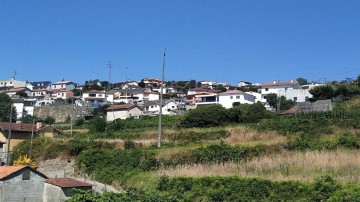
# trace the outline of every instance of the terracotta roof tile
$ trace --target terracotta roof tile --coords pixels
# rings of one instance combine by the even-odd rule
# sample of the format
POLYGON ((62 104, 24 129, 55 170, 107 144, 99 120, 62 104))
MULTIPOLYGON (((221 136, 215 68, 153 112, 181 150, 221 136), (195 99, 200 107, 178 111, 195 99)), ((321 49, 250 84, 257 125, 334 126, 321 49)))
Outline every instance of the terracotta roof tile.
POLYGON ((45 180, 46 183, 50 184, 63 188, 81 187, 91 187, 94 185, 84 182, 71 178, 50 178, 45 180))
POLYGON ((262 87, 275 86, 291 86, 296 84, 298 82, 296 81, 274 81, 272 82, 265 82, 261 84, 262 87))
POLYGON ((10 175, 28 166, 0 166, 0 180, 1 180, 10 175))
POLYGON ((235 94, 243 94, 243 92, 238 90, 231 90, 221 93, 218 94, 220 95, 235 94))
POLYGON ((113 105, 106 109, 107 110, 124 109, 128 109, 133 107, 137 105, 131 104, 123 104, 121 105, 113 105))
MULTIPOLYGON (((33 127, 33 125, 32 124, 16 123, 11 123, 11 129, 12 131, 25 132, 31 132, 33 127)), ((9 122, 0 122, 0 129, 3 131, 8 131, 9 129, 9 122)), ((34 128, 35 130, 37 129, 35 128, 34 128)))

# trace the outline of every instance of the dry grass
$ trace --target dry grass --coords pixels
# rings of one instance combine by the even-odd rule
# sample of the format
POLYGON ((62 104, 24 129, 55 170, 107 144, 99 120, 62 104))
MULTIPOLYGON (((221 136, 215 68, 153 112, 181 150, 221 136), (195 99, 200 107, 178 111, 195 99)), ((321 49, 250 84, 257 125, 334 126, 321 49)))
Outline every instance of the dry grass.
POLYGON ((227 138, 224 139, 224 142, 231 145, 241 144, 245 144, 248 145, 252 143, 257 144, 260 142, 266 144, 286 143, 288 139, 284 136, 280 135, 275 132, 262 132, 256 131, 247 127, 241 126, 237 126, 235 127, 231 127, 227 129, 229 134, 227 138))
POLYGON ((342 180, 348 182, 360 182, 360 155, 358 155, 358 151, 350 150, 336 150, 334 151, 319 151, 297 152, 284 152, 276 155, 260 157, 247 162, 235 163, 204 165, 206 164, 181 166, 171 169, 163 169, 157 172, 160 174, 166 174, 170 176, 186 176, 190 177, 207 176, 233 176, 254 177, 258 177, 276 180, 291 180, 304 181, 308 182, 313 180, 318 176, 325 173, 329 174, 336 179, 342 180))

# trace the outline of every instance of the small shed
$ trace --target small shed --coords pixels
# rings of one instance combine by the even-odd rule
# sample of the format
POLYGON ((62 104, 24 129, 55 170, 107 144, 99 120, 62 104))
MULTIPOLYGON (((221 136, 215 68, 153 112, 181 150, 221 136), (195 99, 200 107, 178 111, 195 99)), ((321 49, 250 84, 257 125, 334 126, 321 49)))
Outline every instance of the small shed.
POLYGON ((78 180, 71 178, 50 178, 45 180, 43 201, 46 202, 60 201, 64 201, 72 197, 75 193, 74 189, 87 190, 92 190, 93 185, 85 182, 82 182, 78 180))
POLYGON ((38 202, 43 201, 44 179, 48 179, 45 175, 28 166, 0 166, 0 202, 12 202, 25 201, 38 202))

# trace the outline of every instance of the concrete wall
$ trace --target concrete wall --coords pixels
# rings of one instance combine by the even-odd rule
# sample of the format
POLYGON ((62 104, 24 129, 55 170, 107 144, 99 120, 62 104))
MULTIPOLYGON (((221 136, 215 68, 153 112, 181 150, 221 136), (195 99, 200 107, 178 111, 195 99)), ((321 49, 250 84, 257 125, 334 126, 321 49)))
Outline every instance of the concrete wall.
POLYGON ((138 108, 136 107, 132 109, 128 111, 129 110, 118 110, 110 111, 112 110, 107 111, 107 121, 112 121, 116 119, 125 119, 131 117, 138 116, 142 115, 142 111, 138 108))
POLYGON ((44 119, 48 116, 54 117, 56 123, 65 123, 69 121, 71 116, 71 112, 73 115, 74 120, 81 118, 82 118, 87 115, 91 115, 92 109, 87 107, 76 106, 68 105, 50 105, 48 106, 43 106, 35 107, 34 110, 34 116, 44 119))
POLYGON ((0 181, 0 202, 7 202, 43 202, 44 184, 44 178, 35 173, 30 170, 30 180, 22 180, 22 173, 16 173, 10 176, 11 178, 5 181, 0 181))

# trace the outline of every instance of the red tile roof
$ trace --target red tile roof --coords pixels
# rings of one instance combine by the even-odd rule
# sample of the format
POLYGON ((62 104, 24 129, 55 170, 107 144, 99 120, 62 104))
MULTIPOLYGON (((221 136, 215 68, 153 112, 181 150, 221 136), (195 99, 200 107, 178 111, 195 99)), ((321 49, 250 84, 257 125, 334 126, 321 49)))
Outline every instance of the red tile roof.
MULTIPOLYGON (((11 129, 12 131, 25 132, 31 132, 33 127, 33 125, 32 124, 16 123, 11 123, 11 129)), ((8 131, 9 129, 9 122, 0 122, 0 130, 4 131, 8 131)), ((36 125, 34 129, 36 130, 36 125)))
POLYGON ((231 90, 221 93, 218 94, 220 95, 235 94, 243 94, 243 92, 238 90, 231 90))
POLYGON ((84 182, 82 182, 78 180, 71 178, 50 178, 45 180, 46 183, 50 184, 63 188, 83 187, 91 187, 94 185, 84 182))
POLYGON ((60 81, 52 84, 58 85, 56 84, 64 84, 73 83, 70 81, 60 81))
POLYGON ((26 89, 27 88, 21 87, 19 88, 11 88, 6 92, 18 92, 26 89))
POLYGON ((98 93, 105 94, 105 91, 91 90, 90 91, 84 92, 84 94, 87 93, 98 93))
POLYGON ((106 109, 106 110, 110 110, 123 109, 129 109, 137 105, 131 104, 123 104, 121 105, 113 105, 106 109))
POLYGON ((1 180, 10 175, 28 166, 0 166, 0 180, 1 180))
POLYGON ((274 81, 272 82, 265 82, 261 84, 262 87, 275 86, 291 86, 296 84, 298 82, 296 81, 274 81))
MULTIPOLYGON (((32 124, 16 123, 11 123, 11 129, 12 131, 21 132, 32 132, 33 125, 32 124)), ((38 129, 37 130, 36 125, 34 125, 34 132, 37 132, 49 127, 52 128, 60 133, 63 133, 63 131, 57 129, 49 125, 46 125, 38 129)), ((9 122, 0 122, 0 131, 8 131, 9 129, 9 122)))

